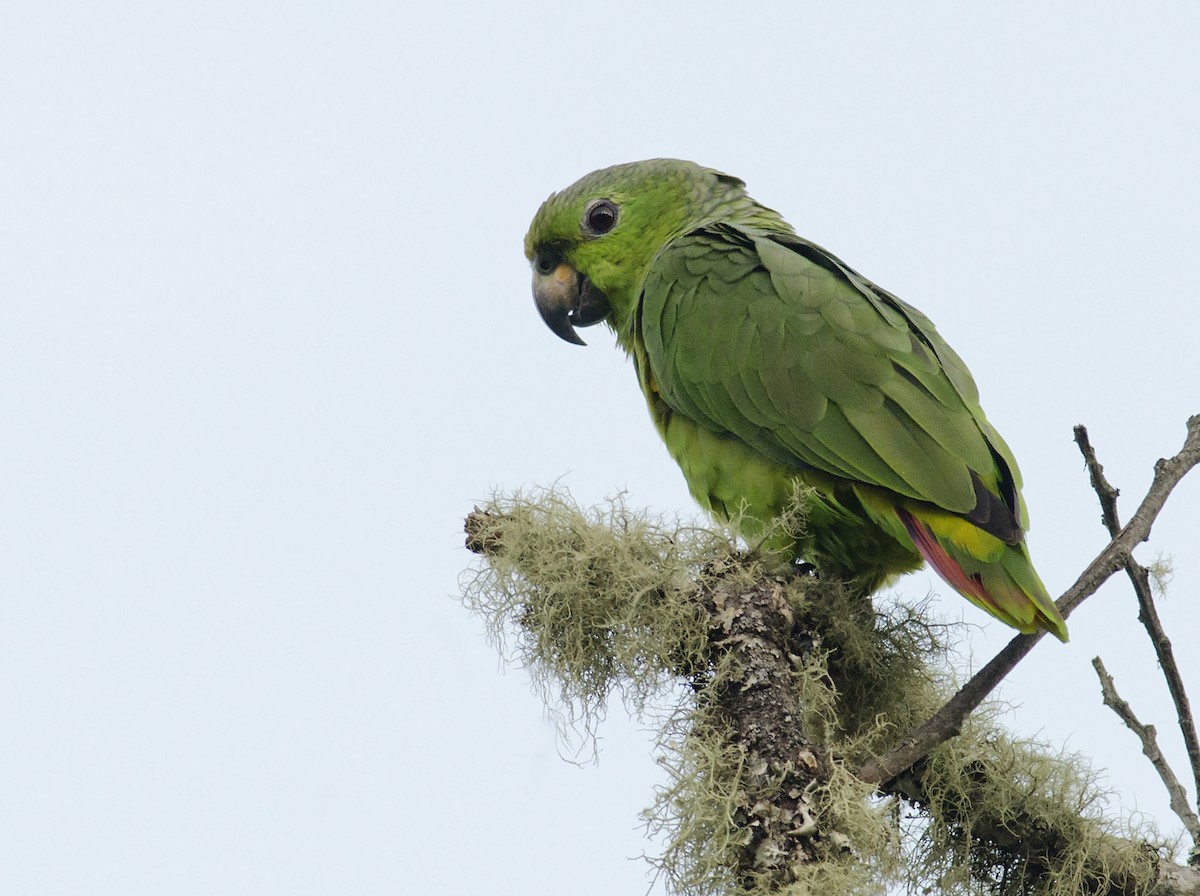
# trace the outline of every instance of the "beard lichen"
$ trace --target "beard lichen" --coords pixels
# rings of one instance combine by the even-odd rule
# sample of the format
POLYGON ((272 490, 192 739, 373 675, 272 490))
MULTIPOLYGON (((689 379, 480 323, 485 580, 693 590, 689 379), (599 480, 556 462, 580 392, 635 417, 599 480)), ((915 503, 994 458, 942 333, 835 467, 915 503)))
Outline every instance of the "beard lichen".
MULTIPOLYGON (((947 626, 928 620, 924 605, 876 607, 868 597, 741 548, 730 531, 671 522, 629 509, 620 495, 597 508, 582 509, 561 489, 497 496, 468 518, 468 546, 484 557, 462 580, 464 603, 481 618, 506 657, 526 668, 565 730, 591 735, 615 692, 640 719, 657 726, 656 755, 667 779, 643 818, 664 848, 652 863, 674 894, 871 894, 897 891, 995 894, 1150 893, 1158 860, 1171 851, 1150 829, 1129 832, 1107 818, 1105 796, 1084 760, 1013 740, 986 711, 906 774, 880 788, 862 783, 852 771, 935 711, 951 691, 945 659, 947 626)), ((804 519, 802 492, 786 525, 804 519)))
POLYGON ((685 595, 704 558, 733 552, 734 546, 720 534, 666 523, 627 508, 620 496, 592 511, 580 509, 565 492, 549 490, 494 499, 473 517, 478 525, 472 537, 486 548, 487 560, 463 580, 463 603, 484 619, 489 634, 507 658, 523 666, 567 726, 592 732, 615 689, 636 714, 645 711, 648 702, 662 693, 674 671, 704 664, 707 629, 703 608, 685 595))

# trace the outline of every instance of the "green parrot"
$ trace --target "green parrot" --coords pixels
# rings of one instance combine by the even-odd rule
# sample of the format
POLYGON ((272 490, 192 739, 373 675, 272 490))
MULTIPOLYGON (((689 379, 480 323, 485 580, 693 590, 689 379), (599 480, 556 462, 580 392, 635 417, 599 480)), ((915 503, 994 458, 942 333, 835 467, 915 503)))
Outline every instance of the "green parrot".
POLYGON ((797 235, 778 213, 749 198, 742 180, 683 160, 657 159, 609 167, 589 174, 541 204, 525 238, 537 308, 548 327, 563 340, 583 345, 575 329, 606 321, 633 362, 654 423, 697 501, 717 518, 733 521, 747 541, 754 544, 794 499, 796 480, 814 489, 802 535, 762 547, 809 561, 821 572, 869 594, 927 561, 946 582, 973 603, 1025 634, 1043 628, 1066 642, 1067 626, 1031 563, 1023 535, 1028 523, 1016 461, 981 409, 975 384, 965 365, 921 312, 869 281, 829 252, 797 235))

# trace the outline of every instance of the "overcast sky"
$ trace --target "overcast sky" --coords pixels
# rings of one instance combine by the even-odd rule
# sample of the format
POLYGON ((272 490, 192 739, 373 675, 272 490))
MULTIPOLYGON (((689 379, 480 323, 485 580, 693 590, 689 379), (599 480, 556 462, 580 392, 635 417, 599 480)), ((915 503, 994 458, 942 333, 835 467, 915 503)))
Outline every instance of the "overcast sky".
MULTIPOLYGON (((1200 405, 1198 330, 1200 7, 1190 3, 908 4, 393 3, 16 3, 0 7, 0 865, 0 892, 18 894, 645 893, 641 812, 658 781, 649 736, 617 706, 601 729, 599 765, 571 765, 523 670, 503 670, 480 624, 454 600, 464 568, 460 518, 489 491, 562 481, 585 504, 624 488, 632 505, 692 513, 681 475, 655 437, 626 359, 598 329, 583 350, 555 339, 534 312, 520 240, 545 195, 601 165, 668 154, 735 173, 802 233, 927 313, 973 369, 988 413, 1021 461, 1033 524, 1030 549, 1052 593, 1064 591, 1106 540, 1070 428, 1085 422, 1128 514, 1200 405)), ((1099 653, 1186 778, 1181 743, 1127 584, 1116 579, 1072 618, 1070 646, 1044 641, 1005 686, 1013 730, 1095 756, 1126 812, 1141 811, 1177 828, 1136 741, 1102 705, 1089 659, 1099 653)), ((1200 482, 1193 478, 1173 498, 1140 558, 1175 555, 1178 574, 1161 610, 1198 700, 1200 663, 1192 649, 1200 621, 1200 482)), ((969 624, 974 661, 983 663, 1011 633, 951 593, 936 608, 969 624)), ((921 573, 896 586, 907 599, 949 589, 921 573)))

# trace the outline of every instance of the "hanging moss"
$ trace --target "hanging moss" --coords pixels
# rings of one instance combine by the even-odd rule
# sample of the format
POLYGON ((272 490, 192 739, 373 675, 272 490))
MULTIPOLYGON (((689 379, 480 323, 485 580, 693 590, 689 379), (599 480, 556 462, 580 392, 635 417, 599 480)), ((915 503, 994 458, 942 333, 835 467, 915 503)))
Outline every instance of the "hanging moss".
POLYGON ((589 731, 602 714, 612 690, 617 689, 636 713, 642 711, 650 698, 661 693, 676 670, 702 666, 706 660, 707 620, 690 587, 706 558, 733 553, 734 545, 718 533, 667 524, 627 508, 620 496, 601 508, 586 511, 578 508, 566 493, 548 490, 495 499, 475 517, 478 525, 472 537, 489 548, 489 559, 463 581, 464 604, 484 619, 490 635, 510 659, 528 669, 536 685, 555 698, 557 710, 589 731))

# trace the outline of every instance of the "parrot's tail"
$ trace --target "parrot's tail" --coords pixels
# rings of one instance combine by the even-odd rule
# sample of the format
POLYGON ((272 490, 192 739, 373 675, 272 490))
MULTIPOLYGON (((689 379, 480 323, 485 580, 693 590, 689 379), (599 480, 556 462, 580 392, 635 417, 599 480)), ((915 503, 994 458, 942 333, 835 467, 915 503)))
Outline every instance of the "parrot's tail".
MULTIPOLYGON (((982 558, 952 537, 952 533, 935 531, 935 527, 904 508, 896 508, 896 512, 918 551, 936 572, 951 586, 982 609, 1026 635, 1043 628, 1064 642, 1068 640, 1066 624, 1033 567, 1024 544, 1009 545, 996 540, 997 550, 985 552, 991 556, 982 558)), ((970 522, 956 519, 954 524, 976 529, 970 522)))

